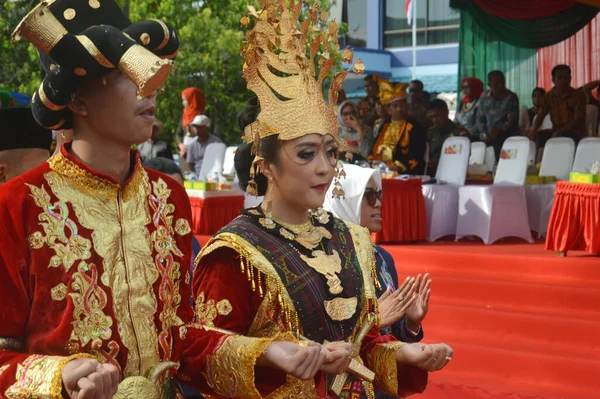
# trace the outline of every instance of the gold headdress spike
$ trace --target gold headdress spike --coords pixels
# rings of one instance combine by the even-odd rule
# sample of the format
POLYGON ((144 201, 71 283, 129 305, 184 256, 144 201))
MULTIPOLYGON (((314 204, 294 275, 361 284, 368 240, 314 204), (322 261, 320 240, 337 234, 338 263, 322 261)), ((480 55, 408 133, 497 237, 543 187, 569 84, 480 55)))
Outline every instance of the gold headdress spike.
MULTIPOLYGON (((244 133, 247 142, 254 144, 253 150, 257 157, 253 164, 251 174, 257 175, 260 170, 260 139, 277 133, 279 140, 292 140, 308 134, 330 134, 338 140, 338 123, 336 117, 338 94, 349 71, 334 74, 329 91, 329 103, 323 97, 323 83, 334 67, 337 60, 332 54, 339 52, 338 35, 338 25, 332 20, 326 27, 327 15, 316 3, 309 8, 307 18, 301 23, 299 19, 304 5, 303 0, 262 0, 260 12, 248 5, 249 13, 240 20, 241 26, 247 26, 254 19, 254 27, 248 32, 242 51, 244 58, 243 76, 249 87, 257 96, 262 109, 256 121, 246 127, 244 133)), ((351 48, 345 48, 342 55, 342 61, 351 64, 354 58, 351 48)), ((365 65, 358 58, 353 68, 355 73, 362 73, 365 65)), ((255 184, 249 186, 249 190, 254 192, 255 184)))
POLYGON ((408 83, 401 83, 393 84, 387 80, 379 78, 377 82, 379 86, 379 95, 380 101, 382 105, 386 105, 392 102, 399 100, 403 100, 407 98, 407 89, 409 85, 408 83))

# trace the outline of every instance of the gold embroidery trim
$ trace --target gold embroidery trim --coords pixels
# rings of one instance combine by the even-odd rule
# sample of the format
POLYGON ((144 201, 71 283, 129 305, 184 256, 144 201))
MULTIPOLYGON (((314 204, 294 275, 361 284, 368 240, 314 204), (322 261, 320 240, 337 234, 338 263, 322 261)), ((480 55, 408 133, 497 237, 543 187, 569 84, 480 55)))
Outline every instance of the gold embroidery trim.
POLYGON ((64 109, 68 106, 66 105, 58 105, 51 101, 47 96, 45 92, 44 85, 43 81, 37 92, 40 99, 45 106, 49 109, 53 111, 59 111, 64 109))
POLYGON ((47 55, 68 32, 64 27, 54 16, 47 7, 52 3, 44 2, 39 4, 22 20, 13 33, 13 38, 18 41, 21 36, 26 38, 37 48, 47 55))
POLYGON ((4 372, 5 371, 11 366, 7 364, 8 365, 5 365, 1 367, 0 368, 0 378, 4 372))
MULTIPOLYGON (((51 169, 59 174, 70 178, 75 186, 86 194, 96 197, 101 196, 107 198, 115 199, 120 188, 119 185, 101 177, 95 175, 83 169, 67 158, 61 152, 57 152, 48 162, 51 169)), ((124 189, 123 194, 123 200, 127 201, 136 195, 146 178, 146 171, 141 167, 141 162, 136 165, 133 177, 129 183, 124 189)))
POLYGON ((228 299, 223 299, 217 303, 212 299, 205 300, 205 293, 201 291, 196 300, 195 309, 196 323, 199 325, 209 327, 215 327, 214 321, 218 315, 225 316, 229 315, 232 310, 232 306, 228 299))
POLYGON ((91 255, 91 241, 79 235, 77 226, 73 220, 69 218, 69 213, 67 205, 63 202, 58 201, 51 205, 51 199, 44 186, 38 187, 28 184, 27 185, 30 189, 31 195, 36 205, 44 211, 38 216, 39 222, 44 231, 45 235, 38 231, 28 237, 29 246, 33 249, 38 249, 42 248, 44 244, 55 251, 55 255, 51 258, 48 266, 55 268, 63 265, 67 273, 76 261, 89 259, 91 255))
POLYGON ((73 315, 73 329, 71 335, 71 340, 80 341, 82 346, 84 346, 91 342, 93 348, 101 348, 103 340, 108 340, 112 334, 111 327, 113 322, 111 318, 106 316, 103 311, 107 304, 107 294, 99 287, 98 280, 98 268, 92 263, 88 264, 84 262, 80 262, 77 272, 72 275, 72 288, 73 292, 70 293, 74 306, 73 315))
POLYGON ((76 35, 77 39, 93 58, 102 66, 106 68, 114 69, 115 67, 100 51, 96 46, 87 36, 81 35, 76 35))
POLYGON ((51 298, 55 301, 62 301, 66 297, 68 289, 66 285, 63 283, 61 283, 51 289, 51 298))
POLYGON ((396 355, 397 351, 406 344, 402 342, 389 342, 389 343, 374 345, 376 346, 367 353, 367 367, 368 367, 375 372, 375 386, 379 389, 391 395, 398 396, 398 380, 396 355))
POLYGON ((218 395, 226 397, 261 398, 260 394, 254 385, 255 379, 254 371, 256 362, 261 355, 273 341, 278 340, 297 342, 291 334, 285 334, 270 338, 254 338, 243 336, 228 336, 214 354, 207 356, 207 372, 205 376, 207 383, 218 395))
POLYGON ((69 357, 34 355, 28 357, 21 363, 17 365, 15 383, 6 390, 5 394, 8 399, 41 398, 57 399, 62 398, 62 370, 65 364, 72 360, 79 358, 92 358, 94 357, 86 354, 77 354, 69 357))
POLYGON ((192 231, 191 230, 188 220, 181 218, 176 221, 175 230, 175 231, 178 235, 183 236, 188 234, 192 231))

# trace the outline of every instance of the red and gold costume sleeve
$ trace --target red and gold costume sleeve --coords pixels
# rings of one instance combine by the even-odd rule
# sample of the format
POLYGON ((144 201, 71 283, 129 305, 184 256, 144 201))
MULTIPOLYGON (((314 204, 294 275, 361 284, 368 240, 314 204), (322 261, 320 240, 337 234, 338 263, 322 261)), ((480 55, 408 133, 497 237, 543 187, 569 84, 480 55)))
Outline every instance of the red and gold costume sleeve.
POLYGON ((245 274, 241 272, 239 255, 231 248, 221 248, 201 258, 194 275, 193 289, 195 300, 195 323, 198 329, 205 330, 203 334, 215 334, 208 346, 197 335, 198 330, 193 331, 189 330, 181 365, 180 379, 203 393, 215 393, 220 396, 227 397, 261 398, 276 390, 286 383, 285 374, 274 370, 256 367, 257 360, 270 343, 276 340, 292 340, 291 335, 281 334, 259 338, 246 336, 256 318, 262 299, 258 291, 254 290, 245 274), (189 377, 197 375, 205 375, 205 381, 199 382, 189 377), (223 330, 229 333, 215 335, 223 330))
POLYGON ((24 229, 20 205, 25 199, 8 190, 0 190, 0 225, 2 240, 0 247, 0 280, 2 284, 0 300, 4 309, 0 313, 0 397, 5 398, 62 398, 62 367, 70 360, 77 357, 88 357, 85 355, 76 355, 68 357, 58 356, 45 356, 41 354, 24 353, 26 324, 30 322, 30 305, 28 273, 28 261, 27 239, 24 229))

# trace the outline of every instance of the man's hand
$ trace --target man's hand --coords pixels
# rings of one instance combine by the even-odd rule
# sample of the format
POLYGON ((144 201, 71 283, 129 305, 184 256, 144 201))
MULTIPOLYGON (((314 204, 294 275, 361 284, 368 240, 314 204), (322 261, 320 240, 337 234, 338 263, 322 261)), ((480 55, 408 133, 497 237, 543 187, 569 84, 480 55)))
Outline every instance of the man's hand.
POLYGON ((343 373, 347 370, 351 360, 352 350, 352 344, 340 341, 329 343, 324 345, 327 352, 325 360, 320 370, 330 374, 339 374, 343 373))
POLYGON ((403 346, 398 350, 396 358, 398 363, 411 365, 419 368, 423 370, 431 372, 440 370, 446 366, 453 357, 453 352, 452 348, 445 344, 438 344, 426 345, 418 343, 408 344, 403 346))
POLYGON ((415 292, 417 288, 414 277, 407 277, 406 279, 400 288, 394 292, 388 289, 379 299, 379 309, 381 318, 380 327, 385 328, 391 326, 399 320, 405 315, 406 311, 413 303, 417 298, 415 292))
POLYGON ((432 281, 429 277, 429 273, 426 273, 423 277, 420 273, 417 277, 415 284, 417 286, 416 295, 417 295, 416 299, 406 311, 408 327, 412 332, 417 332, 423 320, 427 314, 431 292, 431 285, 432 281))
POLYGON ((68 362, 64 367, 62 371, 62 379, 64 388, 70 398, 77 399, 111 399, 117 393, 119 381, 119 371, 115 366, 107 363, 101 364, 96 359, 80 358, 68 362))
POLYGON ((284 341, 276 341, 271 343, 263 354, 259 359, 258 364, 262 366, 279 369, 285 373, 302 380, 308 380, 312 379, 322 366, 325 360, 328 351, 321 345, 310 341, 306 347, 295 343, 284 341))

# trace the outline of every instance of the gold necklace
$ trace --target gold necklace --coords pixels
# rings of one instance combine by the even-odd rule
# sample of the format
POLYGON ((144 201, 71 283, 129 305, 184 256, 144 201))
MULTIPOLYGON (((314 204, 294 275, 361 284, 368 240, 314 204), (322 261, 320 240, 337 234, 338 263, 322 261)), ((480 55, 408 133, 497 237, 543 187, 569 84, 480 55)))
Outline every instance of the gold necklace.
POLYGON ((300 234, 304 232, 308 232, 312 229, 313 225, 312 221, 310 218, 305 222, 301 224, 292 224, 284 222, 278 219, 274 218, 275 221, 286 229, 289 230, 295 234, 300 234))

